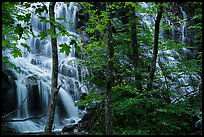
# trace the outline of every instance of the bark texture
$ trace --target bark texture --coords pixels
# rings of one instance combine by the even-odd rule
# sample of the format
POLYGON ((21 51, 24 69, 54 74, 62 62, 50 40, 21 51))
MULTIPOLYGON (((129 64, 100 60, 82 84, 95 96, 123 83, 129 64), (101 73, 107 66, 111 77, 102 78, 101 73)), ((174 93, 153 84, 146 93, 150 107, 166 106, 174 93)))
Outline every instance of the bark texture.
POLYGON ((137 35, 137 29, 136 22, 137 16, 135 14, 135 8, 131 6, 129 6, 130 13, 129 17, 130 27, 131 36, 131 40, 132 56, 131 54, 132 59, 131 59, 133 63, 135 80, 135 84, 137 88, 137 89, 141 91, 142 89, 141 80, 141 76, 139 70, 140 70, 139 67, 140 67, 139 64, 139 47, 137 35))
MULTIPOLYGON (((51 96, 49 105, 48 116, 47 122, 44 130, 44 134, 50 134, 52 132, 52 128, 54 119, 55 108, 57 92, 58 92, 57 86, 58 84, 58 60, 57 43, 57 39, 55 38, 51 38, 52 52, 52 70, 51 87, 51 96)), ((49 15, 51 20, 52 20, 51 17, 55 17, 54 8, 56 2, 50 2, 49 9, 49 15)), ((51 23, 50 22, 50 27, 53 31, 53 34, 56 34, 55 26, 51 23)))
POLYGON ((106 11, 109 12, 109 17, 107 27, 107 32, 106 30, 107 35, 106 36, 108 51, 108 64, 107 68, 106 83, 106 90, 105 107, 105 130, 107 135, 111 135, 112 133, 112 108, 111 104, 112 96, 112 90, 113 78, 113 74, 114 60, 113 62, 114 56, 114 47, 112 43, 112 36, 111 21, 110 12, 112 11, 109 11, 108 6, 112 3, 108 2, 106 6, 106 11))
POLYGON ((159 7, 159 11, 157 17, 156 16, 155 27, 154 42, 154 46, 152 59, 152 63, 150 72, 149 77, 149 82, 147 88, 148 91, 152 89, 152 88, 154 77, 155 72, 156 68, 156 63, 158 51, 158 47, 159 35, 160 21, 162 17, 163 10, 163 6, 161 4, 159 7))

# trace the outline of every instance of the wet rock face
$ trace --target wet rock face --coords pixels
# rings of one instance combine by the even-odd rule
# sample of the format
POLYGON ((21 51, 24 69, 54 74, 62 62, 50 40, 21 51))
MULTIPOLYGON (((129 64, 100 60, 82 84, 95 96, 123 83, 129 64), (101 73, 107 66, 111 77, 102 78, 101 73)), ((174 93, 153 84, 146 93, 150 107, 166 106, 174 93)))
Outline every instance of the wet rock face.
POLYGON ((74 124, 72 125, 68 125, 64 127, 63 126, 62 132, 73 132, 73 131, 78 125, 79 124, 74 124))
MULTIPOLYGON (((189 26, 195 25, 196 21, 193 19, 195 12, 196 9, 195 5, 185 3, 181 3, 173 2, 171 3, 169 3, 168 8, 165 9, 165 12, 168 12, 173 15, 181 19, 184 19, 181 9, 185 12, 187 20, 186 21, 186 26, 184 31, 185 35, 185 43, 188 45, 195 45, 195 42, 193 41, 195 38, 195 34, 196 32, 192 29, 188 29, 189 26)), ((170 21, 170 24, 174 26, 175 28, 170 30, 166 30, 164 33, 164 37, 167 38, 169 38, 175 40, 177 42, 181 42, 181 27, 182 23, 175 19, 169 18, 167 17, 165 22, 170 21)))
POLYGON ((38 88, 38 85, 37 78, 34 77, 34 76, 30 76, 26 78, 26 85, 28 92, 28 107, 30 113, 32 113, 30 114, 34 116, 42 113, 42 109, 44 108, 41 108, 41 97, 40 92, 38 88))
POLYGON ((57 96, 56 103, 57 104, 58 104, 56 108, 59 113, 58 112, 59 117, 59 121, 63 121, 62 120, 67 117, 66 111, 65 110, 65 106, 63 104, 62 100, 60 100, 59 96, 57 96))
POLYGON ((82 7, 81 6, 77 12, 76 11, 76 16, 78 20, 77 21, 76 28, 85 27, 86 22, 88 21, 89 17, 88 13, 83 14, 83 13, 85 9, 82 7))
MULTIPOLYGON (((17 96, 16 85, 15 80, 17 79, 13 72, 11 70, 7 70, 3 69, 2 72, 2 95, 1 99, 2 105, 2 116, 9 113, 10 112, 16 109, 17 107, 17 96)), ((13 117, 13 115, 10 116, 13 117)))

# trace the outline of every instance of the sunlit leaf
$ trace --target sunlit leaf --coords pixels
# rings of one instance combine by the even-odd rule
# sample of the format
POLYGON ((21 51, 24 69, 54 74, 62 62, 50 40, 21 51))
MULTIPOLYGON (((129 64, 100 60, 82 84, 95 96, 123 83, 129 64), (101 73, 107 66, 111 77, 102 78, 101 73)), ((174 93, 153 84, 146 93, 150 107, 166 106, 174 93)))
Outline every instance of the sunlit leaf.
POLYGON ((2 40, 2 46, 5 47, 9 46, 9 41, 7 40, 2 40))
POLYGON ((66 21, 66 19, 64 18, 56 18, 56 20, 62 20, 66 21))
POLYGON ((44 32, 42 32, 37 36, 40 37, 41 40, 45 39, 45 37, 47 37, 46 33, 44 32))
POLYGON ((11 40, 17 41, 18 39, 19 41, 19 38, 15 36, 11 35, 13 36, 10 36, 11 40))
POLYGON ((46 29, 46 34, 49 35, 53 33, 53 30, 52 29, 48 29, 47 31, 46 29))
POLYGON ((66 43, 59 45, 60 47, 60 52, 64 53, 62 52, 65 52, 68 56, 70 52, 70 48, 72 48, 67 44, 66 43))
POLYGON ((83 42, 79 42, 78 45, 79 47, 84 45, 84 43, 83 42))
POLYGON ((54 34, 50 37, 55 38, 56 38, 60 35, 58 34, 54 34))
POLYGON ((69 21, 67 22, 65 22, 71 25, 74 23, 69 21))
POLYGON ((21 53, 20 49, 15 47, 11 52, 11 54, 12 54, 14 58, 21 57, 22 57, 22 53, 21 53))

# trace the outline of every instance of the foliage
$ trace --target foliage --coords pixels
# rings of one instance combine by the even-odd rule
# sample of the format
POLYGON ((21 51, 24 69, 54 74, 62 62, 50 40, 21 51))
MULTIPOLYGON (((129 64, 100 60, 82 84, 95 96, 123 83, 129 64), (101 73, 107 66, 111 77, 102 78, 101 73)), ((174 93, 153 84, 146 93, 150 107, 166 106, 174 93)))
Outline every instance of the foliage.
MULTIPOLYGON (((154 39, 154 23, 148 23, 143 21, 144 15, 152 19, 152 22, 154 22, 159 4, 151 3, 143 3, 143 7, 136 2, 113 2, 110 6, 111 11, 112 37, 112 41, 115 50, 114 57, 114 79, 112 104, 113 116, 113 134, 128 135, 186 135, 194 131, 193 118, 197 117, 198 110, 201 108, 202 97, 202 92, 200 79, 196 80, 192 78, 194 74, 201 74, 202 52, 201 44, 202 38, 202 20, 201 7, 202 3, 199 2, 187 3, 182 4, 193 13, 190 19, 193 23, 187 26, 186 30, 195 34, 191 45, 179 42, 175 39, 168 36, 159 39, 159 51, 174 51, 181 54, 175 55, 165 52, 159 53, 158 58, 174 58, 177 63, 173 64, 173 61, 161 63, 158 59, 157 74, 154 80, 155 87, 150 91, 146 91, 146 86, 148 82, 148 75, 150 68, 152 53, 152 47, 154 39), (138 52, 140 55, 141 61, 137 71, 141 73, 142 77, 141 79, 143 88, 140 92, 134 83, 134 78, 133 63, 131 60, 131 27, 132 20, 128 20, 130 13, 127 7, 135 7, 137 17, 134 21, 137 23, 137 29, 138 43, 140 47, 138 52), (177 94, 180 88, 187 89, 188 85, 178 81, 187 75, 190 75, 189 85, 194 87, 192 94, 185 96, 177 94), (183 47, 197 53, 193 57, 189 57, 181 53, 183 47), (179 98, 184 97, 184 101, 180 100, 176 103, 167 102, 165 99, 166 96, 170 98, 179 98)), ((60 52, 69 54, 71 45, 75 46, 78 53, 82 54, 80 60, 79 64, 88 68, 92 75, 86 80, 96 86, 97 89, 105 90, 106 72, 108 59, 107 54, 106 37, 106 28, 109 12, 106 11, 106 2, 79 2, 84 11, 82 14, 88 14, 86 25, 81 27, 80 31, 85 31, 89 38, 88 41, 84 41, 77 43, 76 37, 67 32, 65 27, 57 21, 72 24, 63 18, 57 18, 55 22, 54 18, 48 19, 41 14, 49 12, 44 4, 31 5, 33 3, 25 2, 21 4, 17 2, 13 3, 4 2, 2 6, 3 10, 2 15, 2 49, 10 48, 10 54, 14 57, 22 57, 22 53, 18 46, 19 45, 23 47, 30 53, 30 47, 24 43, 18 43, 20 39, 27 40, 30 36, 37 37, 44 41, 50 34, 53 39, 62 36, 72 37, 75 38, 68 43, 59 44, 60 52), (45 31, 40 32, 38 36, 34 35, 30 21, 32 12, 27 9, 32 5, 35 10, 35 15, 39 17, 40 21, 45 24, 50 23, 54 24, 57 29, 57 33, 53 35, 53 30, 49 29, 45 31), (28 25, 25 26, 20 23, 13 22, 23 22, 28 25), (18 8, 19 6, 24 8, 18 8), (20 12, 23 14, 18 14, 20 12)), ((160 31, 167 32, 177 28, 180 24, 186 22, 182 18, 176 15, 176 11, 171 12, 167 9, 170 7, 174 7, 172 3, 164 3, 165 12, 163 14, 163 19, 160 31), (167 19, 171 20, 173 24, 168 24, 167 19)), ((91 91, 84 99, 77 102, 77 106, 88 106, 97 101, 104 102, 104 96, 91 91)), ((104 134, 104 107, 96 108, 101 112, 92 129, 90 134, 104 134)), ((10 62, 7 57, 2 56, 3 65, 7 64, 9 66, 18 68, 10 62)))
MULTIPOLYGON (((44 3, 36 3, 34 4, 30 2, 21 2, 23 3, 15 2, 10 3, 8 2, 3 2, 2 7, 3 8, 2 21, 3 21, 2 26, 3 30, 2 31, 2 44, 3 50, 8 49, 9 49, 10 55, 11 55, 15 58, 22 57, 22 52, 20 48, 19 49, 19 45, 23 47, 29 52, 30 52, 30 46, 25 43, 19 43, 20 40, 27 40, 31 37, 38 37, 42 40, 46 39, 47 36, 51 35, 52 38, 56 38, 59 36, 64 36, 73 37, 73 38, 69 44, 65 43, 61 44, 60 47, 61 47, 60 52, 64 52, 67 54, 71 53, 70 52, 70 45, 75 45, 73 46, 78 47, 76 41, 77 41, 76 36, 72 35, 68 32, 67 33, 66 28, 60 23, 56 21, 60 20, 70 24, 72 23, 66 21, 66 19, 62 18, 58 18, 54 21, 52 17, 50 20, 45 17, 43 13, 48 13, 48 9, 44 3), (41 22, 46 24, 49 23, 53 23, 58 30, 58 34, 53 34, 53 30, 49 29, 44 32, 40 32, 38 36, 35 36, 33 31, 32 28, 31 19, 31 15, 33 16, 37 16, 40 20, 41 22), (29 10, 31 6, 35 10, 33 11, 29 10), (16 22, 18 23, 13 23, 16 22)), ((12 64, 8 59, 6 62, 4 58, 3 61, 3 65, 7 63, 12 64)), ((13 67, 15 70, 14 64, 9 66, 13 67)), ((2 56, 9 56, 9 54, 5 55, 2 56)))
MULTIPOLYGON (((155 86, 152 91, 146 91, 145 87, 148 81, 148 77, 147 73, 150 71, 151 56, 144 56, 153 47, 154 24, 149 24, 142 22, 142 16, 140 16, 135 20, 138 24, 138 28, 137 31, 139 44, 142 48, 138 51, 141 53, 141 68, 137 71, 141 72, 143 89, 140 93, 136 87, 135 87, 133 78, 132 63, 130 59, 131 48, 130 47, 130 25, 131 21, 126 21, 129 16, 128 6, 132 6, 136 8, 136 12, 143 13, 155 19, 156 11, 160 4, 150 3, 149 2, 146 8, 134 2, 121 2, 117 3, 112 3, 110 7, 112 7, 113 41, 115 50, 114 63, 114 78, 115 82, 113 88, 112 108, 113 112, 113 134, 127 135, 180 135, 180 134, 184 135, 192 133, 194 129, 193 118, 196 117, 197 110, 200 109, 201 99, 196 100, 200 95, 199 82, 197 81, 190 83, 194 88, 193 94, 185 96, 177 94, 178 88, 171 89, 170 87, 176 85, 180 88, 182 87, 186 89, 188 88, 185 84, 179 83, 177 79, 182 78, 186 75, 200 73, 202 69, 198 64, 203 61, 201 57, 202 52, 198 53, 198 57, 188 59, 186 55, 182 55, 180 52, 184 48, 193 50, 198 48, 193 45, 189 45, 181 43, 172 38, 166 37, 159 39, 159 51, 174 51, 180 54, 178 56, 164 52, 158 54, 159 58, 174 58, 177 63, 176 65, 171 62, 165 62, 157 67, 157 75, 154 80, 155 85, 158 84, 159 86, 155 86), (185 98, 186 101, 179 100, 178 103, 171 103, 171 98, 181 98, 185 98), (170 102, 165 99, 170 98, 170 102)), ((84 13, 89 13, 89 18, 85 28, 80 28, 85 31, 89 36, 89 40, 80 45, 83 47, 83 55, 81 65, 87 66, 92 73, 90 80, 90 82, 96 84, 97 88, 104 89, 105 81, 105 73, 104 73, 107 64, 106 49, 103 42, 105 33, 106 15, 104 3, 80 3, 85 9, 84 13)), ((161 25, 161 26, 164 31, 169 31, 175 27, 178 22, 182 23, 184 20, 168 11, 168 7, 173 6, 168 3, 164 3, 163 5, 165 9, 164 17, 174 21, 175 24, 168 24, 164 20, 161 25)), ((91 132, 91 134, 104 134, 104 123, 100 118, 99 123, 91 132)), ((194 26, 190 26, 189 29, 198 29, 198 35, 200 35, 200 21, 194 26)), ((194 19, 199 20, 201 16, 199 8, 195 14, 194 19)), ((195 3, 194 7, 199 7, 200 3, 195 3)))
POLYGON ((18 68, 15 64, 11 63, 7 57, 3 56, 2 59, 2 66, 5 67, 9 68, 13 68, 18 72, 22 71, 21 70, 19 66, 18 68))
POLYGON ((104 96, 93 92, 90 92, 85 98, 84 100, 80 100, 75 104, 78 106, 89 106, 93 103, 97 101, 102 101, 104 98, 104 96))
POLYGON ((123 100, 120 95, 119 98, 121 99, 115 99, 113 103, 113 117, 114 125, 119 128, 124 132, 121 133, 121 131, 116 129, 114 134, 132 134, 140 135, 144 134, 157 135, 163 135, 167 134, 170 135, 189 134, 189 133, 193 127, 192 128, 191 122, 193 122, 188 119, 195 117, 193 116, 196 116, 196 110, 197 112, 196 106, 187 102, 183 102, 176 104, 169 104, 165 103, 162 99, 158 99, 154 97, 144 96, 138 97, 140 98, 134 97, 135 98, 125 97, 123 95, 123 100), (129 129, 126 128, 129 127, 129 129))

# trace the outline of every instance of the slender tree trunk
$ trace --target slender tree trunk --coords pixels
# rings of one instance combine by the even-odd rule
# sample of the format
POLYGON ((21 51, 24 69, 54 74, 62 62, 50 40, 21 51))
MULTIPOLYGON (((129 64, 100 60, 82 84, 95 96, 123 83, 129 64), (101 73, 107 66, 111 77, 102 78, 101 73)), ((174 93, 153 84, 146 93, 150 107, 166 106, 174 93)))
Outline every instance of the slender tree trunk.
MULTIPOLYGON (((111 23, 110 19, 111 21, 110 13, 109 14, 109 16, 107 28, 107 33, 106 37, 108 50, 108 64, 107 68, 106 83, 106 90, 105 107, 105 130, 107 135, 111 135, 112 133, 112 108, 111 104, 112 94, 113 75, 113 71, 114 63, 113 61, 114 57, 114 47, 112 43, 112 36, 111 23)), ((112 12, 108 10, 108 6, 110 5, 109 1, 106 6, 106 12, 112 12)))
POLYGON ((154 81, 154 75, 156 68, 156 63, 158 51, 158 47, 159 33, 160 21, 162 17, 163 10, 163 6, 161 5, 160 4, 159 10, 155 23, 155 27, 154 42, 154 47, 153 52, 152 63, 150 72, 149 77, 149 82, 147 88, 148 91, 152 89, 153 79, 154 81))
POLYGON ((131 31, 130 29, 131 35, 131 41, 132 55, 132 59, 131 59, 133 63, 135 78, 135 84, 137 88, 137 89, 141 91, 142 89, 141 80, 141 76, 139 72, 139 46, 137 36, 137 31, 136 20, 137 16, 135 14, 135 8, 131 6, 129 6, 130 13, 129 20, 131 27, 130 26, 131 31))
MULTIPOLYGON (((55 38, 51 38, 52 52, 52 71, 51 88, 51 96, 49 105, 48 116, 47 122, 44 130, 44 134, 49 134, 51 133, 54 119, 55 108, 56 98, 58 90, 57 88, 58 82, 58 58, 57 43, 57 39, 55 38)), ((49 12, 50 20, 52 20, 51 17, 55 17, 54 10, 55 2, 50 2, 49 8, 49 12)), ((53 31, 53 34, 56 34, 55 26, 51 23, 50 22, 50 26, 53 31)))

